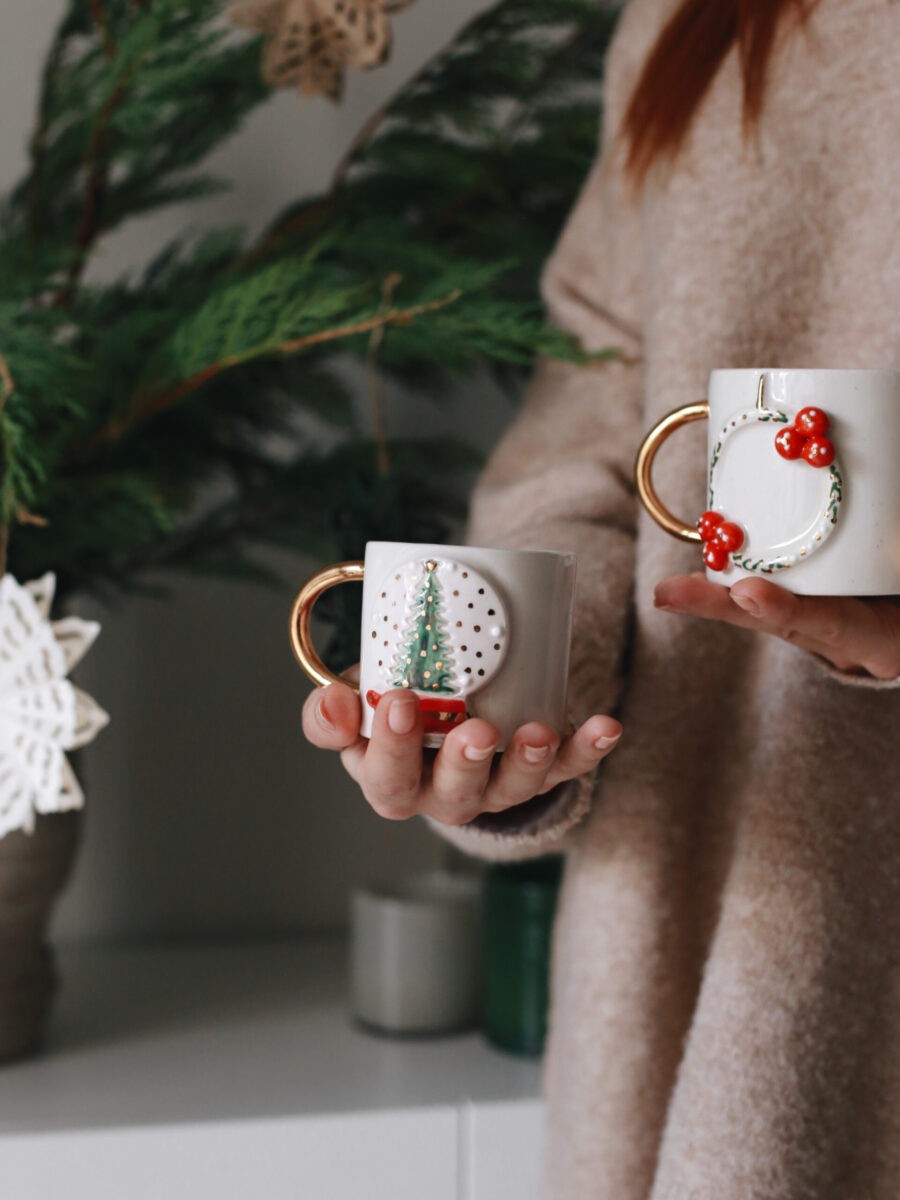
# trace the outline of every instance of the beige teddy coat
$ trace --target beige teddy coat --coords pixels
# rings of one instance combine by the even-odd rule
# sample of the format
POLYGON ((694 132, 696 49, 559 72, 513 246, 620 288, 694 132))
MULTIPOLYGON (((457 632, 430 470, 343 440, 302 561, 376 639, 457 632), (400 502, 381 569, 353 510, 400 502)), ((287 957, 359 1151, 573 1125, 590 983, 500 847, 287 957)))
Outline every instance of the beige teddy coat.
MULTIPOLYGON (((900 1186, 900 689, 840 674, 782 640, 654 610, 654 584, 668 575, 698 569, 698 551, 665 535, 636 509, 631 469, 640 436, 663 412, 704 397, 710 368, 728 366, 899 367, 900 357, 900 4, 893 0, 822 0, 806 27, 779 39, 757 138, 742 138, 740 77, 735 53, 728 58, 703 103, 674 171, 655 173, 638 199, 626 190, 616 132, 629 91, 673 0, 635 0, 627 7, 607 62, 604 145, 544 276, 550 313, 589 347, 619 346, 626 360, 586 367, 544 364, 475 492, 468 538, 474 544, 575 549, 579 565, 571 699, 575 716, 614 711, 626 727, 621 745, 592 779, 458 829, 433 826, 467 852, 497 861, 567 851, 554 945, 551 1026, 545 1069, 548 1121, 545 1200, 899 1200, 900 1186)), ((656 479, 674 511, 688 516, 704 509, 704 426, 679 433, 660 456, 656 479)))

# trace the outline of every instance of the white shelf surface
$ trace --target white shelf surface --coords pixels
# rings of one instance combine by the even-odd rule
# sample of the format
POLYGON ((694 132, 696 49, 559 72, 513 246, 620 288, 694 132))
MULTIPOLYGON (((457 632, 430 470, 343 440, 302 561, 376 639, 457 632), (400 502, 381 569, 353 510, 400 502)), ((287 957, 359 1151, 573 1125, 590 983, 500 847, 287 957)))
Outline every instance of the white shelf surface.
POLYGON ((0 1134, 354 1112, 539 1097, 540 1065, 495 1051, 477 1032, 430 1039, 385 1039, 354 1027, 346 1001, 344 945, 331 940, 143 948, 80 948, 61 953, 62 990, 47 1049, 39 1058, 0 1070, 0 1134))
POLYGON ((348 1200, 388 1194, 396 1200, 500 1200, 493 1179, 504 1175, 520 1197, 534 1192, 541 1136, 540 1063, 501 1054, 476 1033, 428 1039, 389 1039, 359 1030, 348 1015, 344 943, 306 940, 237 944, 67 949, 60 954, 63 987, 46 1050, 39 1058, 0 1069, 0 1170, 12 1190, 4 1189, 4 1200, 42 1200, 61 1194, 135 1200, 250 1196, 348 1200))

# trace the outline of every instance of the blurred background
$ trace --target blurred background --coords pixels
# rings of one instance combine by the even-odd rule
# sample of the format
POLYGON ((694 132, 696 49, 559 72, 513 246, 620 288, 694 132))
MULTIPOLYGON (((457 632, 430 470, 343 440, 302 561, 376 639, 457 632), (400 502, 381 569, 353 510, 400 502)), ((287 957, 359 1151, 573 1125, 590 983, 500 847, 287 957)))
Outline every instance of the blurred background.
MULTIPOLYGON (((72 882, 56 912, 55 933, 62 938, 139 938, 334 929, 345 923, 348 891, 360 878, 436 864, 443 850, 420 822, 386 823, 369 812, 335 759, 304 744, 298 719, 308 683, 293 661, 285 632, 293 591, 322 563, 282 554, 272 560, 289 584, 282 588, 211 579, 160 578, 164 600, 127 596, 105 606, 78 596, 71 609, 102 621, 103 633, 79 671, 78 680, 113 715, 109 728, 81 754, 78 766, 87 796, 83 841, 72 882)), ((419 3, 395 22, 392 58, 377 72, 350 72, 343 102, 300 98, 294 90, 276 92, 208 162, 209 171, 233 182, 228 192, 130 222, 100 244, 88 278, 112 279, 185 230, 242 223, 255 235, 293 199, 323 189, 362 121, 484 4, 472 0, 451 4, 419 3)), ((64 7, 62 0, 0 5, 0 110, 0 190, 8 189, 24 172, 43 59, 64 7)), ((452 405, 433 405, 388 384, 385 409, 391 433, 454 426, 487 448, 510 416, 509 400, 484 376, 475 388, 468 381, 452 405)))
MULTIPOLYGON (((38 802, 19 726, 7 718, 0 871, 0 1157, 11 1200, 109 1196, 366 1200, 376 1192, 404 1200, 504 1200, 537 1195, 543 1122, 539 1061, 546 1029, 549 946, 561 865, 557 857, 479 871, 417 821, 387 822, 373 814, 334 757, 306 745, 299 719, 310 686, 289 651, 287 621, 294 594, 328 560, 361 557, 366 539, 453 542, 462 536, 466 497, 482 460, 510 420, 537 355, 584 360, 581 350, 544 321, 537 278, 595 150, 603 60, 619 7, 590 0, 400 0, 332 10, 390 17, 394 43, 375 71, 348 70, 339 103, 326 99, 334 63, 314 45, 315 6, 250 0, 239 32, 225 25, 218 0, 25 0, 0 9, 0 223, 0 571, 23 582, 54 571, 60 584, 56 612, 97 619, 103 631, 73 679, 111 715, 110 725, 73 759, 87 799, 82 817, 47 815, 23 835, 38 802), (59 996, 41 938, 48 910, 63 983, 59 996), (79 824, 82 832, 71 881, 57 904, 53 900, 79 824), (215 191, 197 179, 197 165, 229 186, 215 191), (306 43, 297 43, 296 17, 310 21, 306 43)), ((330 592, 315 638, 337 670, 357 657, 359 620, 330 592)), ((37 702, 21 721, 40 751, 49 741, 37 702)))

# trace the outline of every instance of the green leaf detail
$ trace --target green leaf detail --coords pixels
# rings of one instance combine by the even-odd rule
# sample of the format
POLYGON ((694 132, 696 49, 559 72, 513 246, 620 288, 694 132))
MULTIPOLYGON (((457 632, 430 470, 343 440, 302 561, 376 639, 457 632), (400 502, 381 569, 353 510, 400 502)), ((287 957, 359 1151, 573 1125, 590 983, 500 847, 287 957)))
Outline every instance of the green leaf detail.
POLYGON ((735 565, 745 570, 763 574, 771 574, 787 568, 790 564, 783 560, 775 560, 769 561, 762 559, 753 559, 747 556, 743 557, 738 553, 731 556, 735 565))

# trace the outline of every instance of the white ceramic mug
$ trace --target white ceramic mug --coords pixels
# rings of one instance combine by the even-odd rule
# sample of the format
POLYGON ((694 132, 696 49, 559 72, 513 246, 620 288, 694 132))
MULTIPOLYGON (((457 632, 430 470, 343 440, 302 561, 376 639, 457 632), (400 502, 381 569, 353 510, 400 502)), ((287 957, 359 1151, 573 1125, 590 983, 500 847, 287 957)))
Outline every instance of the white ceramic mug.
POLYGON ((351 1004, 354 1017, 368 1027, 395 1034, 429 1034, 456 1031, 473 1027, 480 1019, 482 998, 482 890, 480 878, 472 875, 437 870, 372 884, 354 890, 351 909, 350 976, 351 1004))
POLYGON ((729 585, 746 576, 763 576, 800 595, 900 595, 900 372, 889 369, 721 369, 711 372, 708 401, 688 405, 664 417, 648 434, 637 457, 636 480, 640 498, 655 521, 677 538, 702 543, 708 579, 729 585), (673 516, 659 497, 650 478, 653 461, 662 443, 682 424, 709 418, 707 469, 707 513, 700 529, 673 516))
POLYGON ((426 746, 439 746, 449 730, 469 716, 480 716, 499 729, 502 749, 520 725, 539 720, 562 734, 566 727, 566 703, 575 571, 575 555, 541 550, 514 550, 392 542, 369 542, 364 562, 336 563, 313 576, 298 593, 291 612, 290 635, 296 658, 312 680, 321 685, 341 680, 326 667, 312 645, 308 623, 314 602, 328 588, 350 580, 364 580, 359 689, 362 702, 362 736, 371 736, 374 712, 383 694, 395 688, 407 688, 419 696, 426 746))

